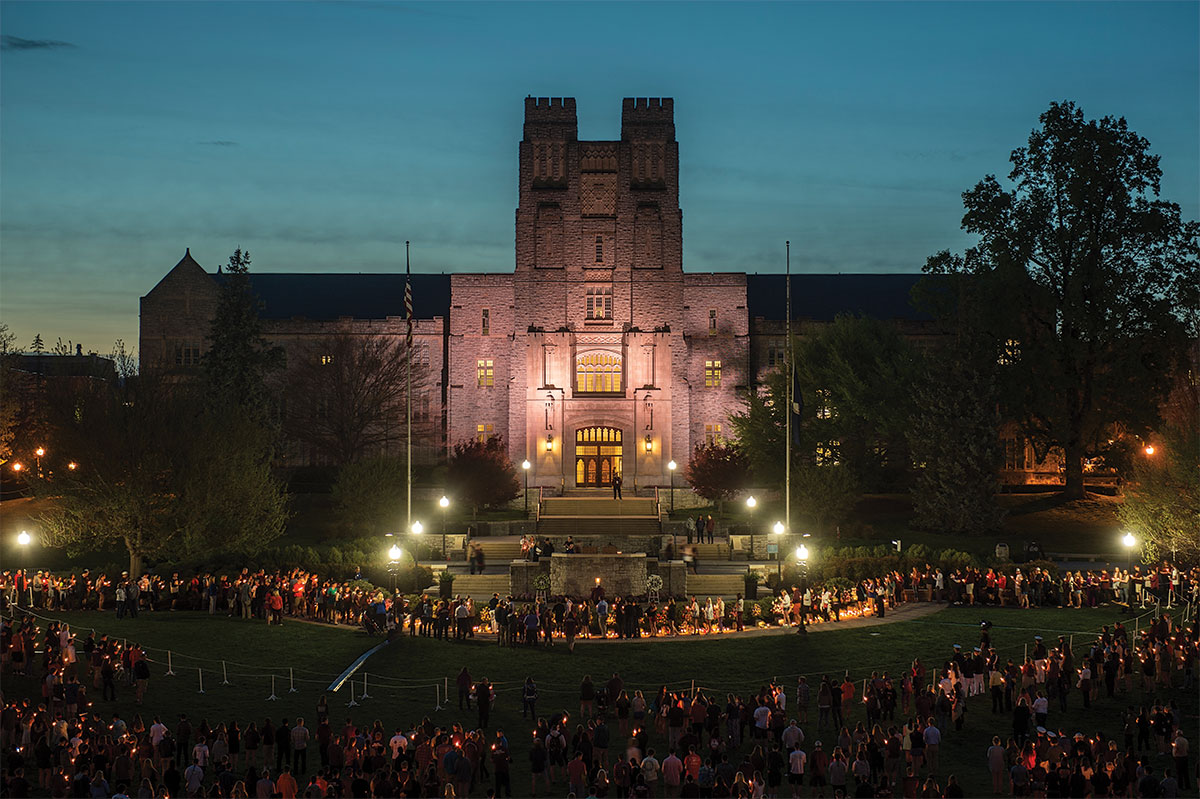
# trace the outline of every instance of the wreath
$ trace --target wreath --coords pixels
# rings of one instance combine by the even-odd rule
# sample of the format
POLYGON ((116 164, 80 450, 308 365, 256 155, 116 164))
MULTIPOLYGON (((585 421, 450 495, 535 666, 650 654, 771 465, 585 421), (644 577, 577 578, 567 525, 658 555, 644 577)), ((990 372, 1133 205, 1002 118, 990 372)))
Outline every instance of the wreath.
POLYGON ((658 574, 652 574, 647 577, 646 586, 649 591, 659 591, 663 588, 664 582, 662 576, 658 574))
POLYGON ((535 577, 532 582, 534 589, 540 591, 548 591, 551 583, 549 575, 543 573, 535 577))

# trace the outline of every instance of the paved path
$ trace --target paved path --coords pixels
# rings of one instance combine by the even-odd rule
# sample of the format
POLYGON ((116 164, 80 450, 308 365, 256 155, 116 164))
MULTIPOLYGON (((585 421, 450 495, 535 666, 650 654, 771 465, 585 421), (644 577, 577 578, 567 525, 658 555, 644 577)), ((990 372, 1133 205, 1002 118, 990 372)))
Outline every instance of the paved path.
MULTIPOLYGON (((822 622, 808 626, 808 634, 872 627, 922 618, 933 614, 947 607, 945 603, 918 602, 904 604, 900 608, 889 610, 885 618, 861 616, 837 622, 822 622)), ((798 634, 796 628, 772 626, 764 628, 749 628, 742 632, 728 632, 711 635, 688 635, 651 637, 643 637, 635 639, 620 639, 576 638, 577 645, 601 643, 620 643, 658 641, 696 641, 714 637, 725 638, 747 638, 798 634)))

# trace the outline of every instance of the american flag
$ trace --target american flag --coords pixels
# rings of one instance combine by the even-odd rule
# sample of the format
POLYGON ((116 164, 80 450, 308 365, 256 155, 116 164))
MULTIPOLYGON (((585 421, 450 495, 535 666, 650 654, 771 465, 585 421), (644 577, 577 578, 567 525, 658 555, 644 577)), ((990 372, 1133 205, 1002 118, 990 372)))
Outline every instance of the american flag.
POLYGON ((405 294, 404 300, 407 323, 407 329, 406 344, 407 348, 411 349, 413 344, 413 306, 411 282, 406 274, 405 294))

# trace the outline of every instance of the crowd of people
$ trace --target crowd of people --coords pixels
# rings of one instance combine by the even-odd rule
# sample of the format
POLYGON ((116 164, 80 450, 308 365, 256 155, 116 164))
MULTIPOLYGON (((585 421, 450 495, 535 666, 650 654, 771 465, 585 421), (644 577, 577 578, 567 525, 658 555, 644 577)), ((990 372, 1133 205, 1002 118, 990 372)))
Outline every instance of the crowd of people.
MULTIPOLYGON (((748 627, 782 625, 805 629, 808 624, 839 621, 848 616, 882 615, 901 604, 922 601, 967 605, 1031 607, 1093 607, 1109 604, 1142 608, 1200 602, 1200 569, 1183 570, 1165 562, 1155 567, 1051 572, 1039 566, 1007 569, 966 567, 950 570, 928 565, 852 582, 841 578, 806 580, 803 584, 781 585, 767 601, 717 597, 636 596, 606 597, 598 585, 589 597, 494 596, 484 605, 467 596, 446 597, 392 593, 357 580, 333 580, 302 569, 270 573, 243 569, 239 574, 143 575, 133 580, 126 572, 111 580, 106 574, 9 571, 0 572, 0 607, 21 606, 47 610, 114 610, 119 619, 142 612, 192 610, 281 624, 287 617, 336 624, 364 625, 372 632, 394 631, 441 638, 468 638, 482 632, 498 634, 501 643, 552 643, 553 638, 666 636, 740 631, 748 627)), ((550 542, 531 541, 532 558, 554 550, 550 542)))
POLYGON ((68 626, 29 615, 0 629, 0 673, 38 677, 42 697, 7 700, 0 712, 0 750, 4 755, 4 795, 67 797, 327 797, 512 796, 514 770, 527 770, 529 794, 608 797, 960 797, 966 795, 957 775, 988 772, 993 793, 1024 797, 1172 797, 1192 792, 1196 773, 1179 698, 1186 693, 1194 709, 1198 636, 1196 623, 1181 628, 1164 613, 1131 631, 1118 622, 1076 649, 1069 636, 1041 637, 1000 648, 993 646, 991 624, 982 623, 977 647, 952 646, 934 669, 917 660, 895 674, 877 669, 860 677, 800 676, 791 688, 772 680, 747 694, 628 687, 618 672, 603 682, 586 677, 578 687, 579 708, 538 715, 539 686, 531 675, 519 689, 522 714, 532 729, 511 737, 490 724, 497 686, 462 669, 456 680, 460 713, 473 713, 473 721, 436 725, 427 717, 400 726, 331 719, 326 696, 318 702, 311 727, 302 719, 231 719, 213 724, 181 712, 169 719, 121 714, 115 690, 131 691, 139 704, 149 679, 149 664, 140 647, 100 635, 78 645, 68 626), (978 726, 999 733, 974 762, 947 763, 940 750, 953 737, 978 726), (1096 716, 1094 730, 1072 733, 1055 721, 1069 705, 1087 707, 1102 700, 1127 709, 1096 716))

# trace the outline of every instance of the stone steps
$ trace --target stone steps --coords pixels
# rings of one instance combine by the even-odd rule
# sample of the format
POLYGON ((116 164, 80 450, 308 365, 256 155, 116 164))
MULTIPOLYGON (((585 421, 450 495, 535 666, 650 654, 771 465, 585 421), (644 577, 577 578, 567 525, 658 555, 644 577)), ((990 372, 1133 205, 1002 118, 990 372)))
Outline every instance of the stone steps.
POLYGON ((547 498, 542 501, 541 518, 566 516, 575 517, 645 517, 657 519, 657 504, 654 499, 638 498, 619 500, 600 498, 547 498))
POLYGON ((688 597, 695 595, 702 603, 706 597, 720 596, 730 599, 743 592, 745 587, 744 576, 740 574, 727 575, 723 574, 712 575, 698 574, 688 574, 686 586, 688 597))
POLYGON ((480 546, 483 551, 485 559, 485 565, 501 565, 513 560, 518 560, 522 558, 520 539, 516 537, 490 538, 482 537, 472 539, 471 544, 480 546))
MULTIPOLYGON (((510 593, 510 575, 506 574, 462 575, 455 575, 452 591, 454 595, 469 596, 478 603, 486 603, 494 593, 499 593, 503 597, 510 593)), ((438 588, 434 587, 429 590, 435 594, 438 588)))
POLYGON ((577 518, 543 517, 537 524, 537 535, 550 536, 587 536, 591 535, 656 536, 661 535, 661 525, 655 518, 577 518))

